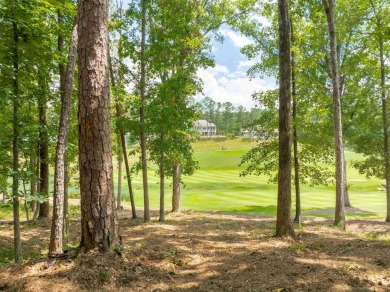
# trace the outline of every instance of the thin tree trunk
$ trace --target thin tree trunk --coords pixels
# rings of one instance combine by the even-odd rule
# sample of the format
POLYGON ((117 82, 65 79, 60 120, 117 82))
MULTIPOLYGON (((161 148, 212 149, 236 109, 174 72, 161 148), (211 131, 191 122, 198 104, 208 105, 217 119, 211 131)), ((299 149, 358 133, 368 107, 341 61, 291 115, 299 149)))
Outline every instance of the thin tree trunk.
MULTIPOLYGON (((127 150, 127 145, 125 137, 125 135, 122 129, 119 129, 119 133, 120 137, 123 156, 124 161, 125 163, 126 175, 128 186, 129 195, 131 204, 132 214, 132 218, 135 219, 137 218, 133 189, 132 184, 130 167, 128 159, 127 150)), ((121 117, 122 113, 121 112, 121 107, 119 102, 117 99, 116 104, 116 116, 117 118, 121 117)), ((115 87, 115 80, 111 64, 110 62, 110 67, 111 81, 113 86, 115 87)))
POLYGON ((180 182, 181 170, 181 166, 179 162, 175 162, 173 166, 173 184, 172 203, 172 212, 180 213, 181 212, 180 199, 180 182))
POLYGON ((390 160, 389 137, 389 127, 390 129, 389 120, 389 115, 390 115, 387 102, 386 91, 386 85, 385 64, 383 36, 383 32, 382 21, 380 16, 376 10, 375 6, 372 0, 369 1, 374 11, 377 23, 377 27, 379 32, 379 53, 381 76, 381 82, 380 86, 381 92, 382 114, 383 125, 384 137, 384 153, 385 175, 385 179, 386 199, 387 203, 386 210, 386 222, 390 222, 390 160))
POLYGON ((79 133, 79 154, 80 176, 81 210, 81 223, 82 231, 80 248, 87 251, 98 247, 105 252, 120 242, 118 219, 115 208, 111 136, 109 86, 109 64, 108 60, 109 54, 108 29, 108 0, 80 0, 79 5, 78 33, 79 37, 78 50, 79 87, 78 91, 79 101, 78 105, 79 133))
POLYGON ((68 153, 66 150, 64 158, 64 209, 63 213, 64 213, 63 219, 64 217, 63 240, 63 246, 67 247, 66 246, 68 242, 69 226, 69 212, 68 195, 69 187, 68 189, 69 183, 69 174, 68 157, 68 153))
POLYGON ((386 189, 387 209, 386 222, 390 222, 390 160, 389 137, 389 122, 388 118, 390 114, 388 108, 386 95, 385 80, 385 60, 383 50, 383 41, 381 37, 380 42, 380 51, 381 73, 381 90, 382 112, 383 123, 384 135, 384 155, 385 171, 386 189))
MULTIPOLYGON (((36 158, 37 156, 35 167, 35 175, 37 179, 35 182, 35 189, 38 194, 40 187, 40 179, 39 181, 40 174, 40 170, 39 151, 39 143, 35 146, 37 146, 36 151, 36 158)), ((33 203, 35 206, 33 217, 33 220, 36 220, 38 217, 39 213, 40 205, 38 201, 33 202, 33 203)))
MULTIPOLYGON (((30 219, 29 218, 29 212, 26 197, 24 200, 24 205, 26 217, 27 223, 30 219)), ((24 194, 27 196, 26 184, 24 178, 23 180, 23 184, 22 182, 24 190, 24 194)))
POLYGON ((128 185, 129 194, 131 203, 132 213, 132 218, 135 219, 137 218, 133 189, 132 184, 130 168, 127 154, 127 150, 125 136, 122 132, 120 135, 121 139, 122 149, 125 165, 126 172, 126 176, 128 185))
POLYGON ((279 97, 279 161, 278 184, 277 216, 276 229, 276 236, 288 236, 295 237, 294 231, 291 218, 291 108, 291 74, 290 51, 290 30, 289 9, 288 0, 278 0, 279 20, 279 74, 280 78, 279 97))
POLYGON ((149 222, 150 220, 149 194, 148 189, 147 163, 146 135, 145 130, 145 104, 146 98, 145 94, 146 80, 146 64, 145 55, 146 33, 146 10, 147 0, 142 0, 142 21, 141 44, 141 71, 140 94, 142 104, 140 108, 140 115, 141 131, 140 136, 142 168, 143 187, 144 197, 144 222, 149 222))
MULTIPOLYGON (((297 118, 297 99, 296 88, 295 65, 295 53, 293 50, 291 53, 291 66, 292 88, 293 110, 293 141, 294 163, 295 184, 296 202, 296 212, 294 222, 301 224, 301 208, 300 187, 300 176, 299 167, 298 144, 298 139, 296 122, 297 118)), ((292 20, 290 18, 291 28, 291 45, 294 46, 294 32, 292 20)))
MULTIPOLYGON (((30 193, 32 196, 36 195, 37 191, 38 191, 37 187, 37 183, 35 178, 34 177, 31 179, 30 188, 30 193)), ((35 212, 37 207, 37 203, 36 201, 32 201, 30 205, 33 213, 35 212)), ((33 155, 33 158, 31 158, 31 164, 33 168, 34 166, 34 170, 35 172, 36 165, 36 161, 37 161, 35 157, 33 155)))
POLYGON ((36 204, 36 208, 33 215, 33 220, 36 220, 38 218, 40 207, 40 205, 37 201, 36 204))
POLYGON ((339 226, 345 229, 345 217, 344 194, 344 178, 343 139, 342 126, 341 107, 339 87, 339 78, 337 58, 337 43, 335 21, 334 22, 335 14, 335 5, 334 0, 322 0, 327 18, 330 42, 330 52, 332 72, 333 98, 334 122, 334 132, 336 164, 336 199, 335 218, 334 225, 339 226))
MULTIPOLYGON (((19 102, 19 38, 17 25, 15 18, 13 21, 13 36, 14 44, 12 57, 13 59, 13 92, 14 96, 13 101, 13 161, 12 187, 13 203, 14 239, 15 261, 17 264, 21 264, 23 261, 21 245, 20 225, 19 204, 19 182, 18 178, 19 166, 19 102)), ((13 14, 14 19, 16 14, 13 14)), ((13 10, 15 9, 13 6, 13 10)))
POLYGON ((41 74, 38 81, 38 85, 40 88, 40 94, 38 103, 39 113, 39 146, 40 168, 40 180, 39 189, 40 195, 44 197, 46 201, 40 204, 39 214, 39 218, 48 218, 50 213, 49 206, 49 180, 48 147, 47 119, 47 107, 46 86, 44 78, 41 74))
MULTIPOLYGON (((388 108, 386 93, 385 67, 385 63, 383 37, 383 33, 381 30, 380 35, 379 43, 380 53, 381 77, 381 91, 382 113, 383 122, 384 138, 384 153, 385 173, 386 187, 387 213, 386 218, 386 222, 390 222, 390 160, 389 137, 389 120, 388 118, 390 114, 388 108)), ((381 24, 380 18, 378 18, 378 25, 379 29, 382 29, 381 24)))
POLYGON ((390 115, 387 102, 386 91, 386 85, 385 64, 383 34, 383 30, 381 18, 375 10, 374 4, 372 0, 369 1, 374 10, 377 21, 377 25, 379 32, 379 53, 381 73, 381 86, 380 84, 381 92, 382 113, 384 136, 384 157, 385 171, 386 191, 387 211, 386 218, 386 222, 390 222, 390 160, 389 137, 389 115, 390 115))
POLYGON ((347 164, 345 156, 345 151, 343 151, 343 156, 344 164, 343 168, 344 176, 344 203, 345 207, 351 208, 353 207, 350 202, 349 195, 348 185, 346 177, 347 173, 347 164))
MULTIPOLYGON (((70 118, 71 102, 71 98, 73 86, 77 49, 77 19, 75 19, 72 31, 68 54, 66 70, 61 62, 59 66, 60 76, 61 110, 56 152, 54 183, 53 213, 49 249, 49 257, 54 257, 63 253, 63 248, 64 222, 66 221, 64 218, 64 212, 66 179, 65 171, 66 167, 65 163, 66 151, 68 140, 70 118)), ((60 52, 63 52, 63 38, 59 35, 58 46, 60 52)), ((59 23, 61 20, 62 16, 59 12, 59 23)))
MULTIPOLYGON (((122 197, 121 199, 122 185, 122 167, 123 157, 122 152, 123 152, 120 148, 118 151, 117 162, 118 160, 118 176, 117 195, 117 202, 116 206, 117 210, 121 210, 122 206, 121 205, 122 197)), ((117 141, 118 139, 118 147, 120 147, 121 143, 121 139, 119 134, 117 141)))
MULTIPOLYGON (((160 223, 165 221, 165 201, 164 203, 165 197, 165 160, 164 149, 162 148, 160 152, 160 170, 159 168, 160 174, 160 202, 159 219, 160 223)), ((162 132, 160 138, 163 146, 165 138, 164 132, 162 132)))

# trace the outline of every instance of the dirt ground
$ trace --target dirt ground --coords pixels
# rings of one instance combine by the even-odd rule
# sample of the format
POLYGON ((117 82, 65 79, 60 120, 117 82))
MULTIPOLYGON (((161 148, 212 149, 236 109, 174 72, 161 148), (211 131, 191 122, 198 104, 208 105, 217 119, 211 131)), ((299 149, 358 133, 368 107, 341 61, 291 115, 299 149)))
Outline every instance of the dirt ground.
MULTIPOLYGON (((121 233, 123 244, 120 256, 113 252, 102 254, 96 251, 81 255, 74 259, 50 260, 37 258, 29 261, 21 267, 11 264, 0 266, 0 290, 9 291, 271 291, 390 291, 390 225, 378 220, 369 219, 349 220, 346 232, 333 227, 330 220, 306 217, 302 228, 297 230, 297 241, 273 237, 275 218, 246 215, 232 215, 215 212, 203 212, 187 211, 181 214, 167 214, 165 223, 154 222, 143 225, 142 219, 132 220, 128 210, 120 212, 121 233)), ((47 252, 50 222, 42 220, 34 223, 24 223, 22 227, 24 252, 43 258, 47 252)), ((0 252, 12 248, 12 222, 0 222, 0 252)), ((72 235, 68 240, 76 244, 79 237, 79 222, 73 219, 70 228, 72 235)))

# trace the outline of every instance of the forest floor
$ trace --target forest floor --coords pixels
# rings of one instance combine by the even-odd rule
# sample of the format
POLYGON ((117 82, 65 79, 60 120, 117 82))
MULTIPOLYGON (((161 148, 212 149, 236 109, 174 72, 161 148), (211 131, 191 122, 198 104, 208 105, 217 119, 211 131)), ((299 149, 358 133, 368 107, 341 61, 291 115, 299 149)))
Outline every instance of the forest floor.
MULTIPOLYGON (((253 215, 238 215, 215 212, 186 211, 181 214, 167 214, 165 223, 154 221, 144 225, 141 219, 131 220, 128 209, 120 212, 120 229, 122 237, 121 256, 113 252, 102 254, 97 251, 82 254, 74 259, 46 259, 48 240, 50 232, 50 220, 40 220, 22 224, 23 244, 25 258, 31 258, 20 267, 10 263, 4 263, 5 256, 12 258, 12 222, 4 220, 0 222, 0 256, 4 262, 0 265, 0 290, 9 291, 390 291, 390 226, 381 219, 349 219, 346 233, 332 226, 332 220, 305 216, 302 228, 296 230, 297 240, 274 238, 275 219, 271 217, 261 217, 253 215)), ((69 242, 76 244, 80 237, 77 216, 71 221, 69 242)))

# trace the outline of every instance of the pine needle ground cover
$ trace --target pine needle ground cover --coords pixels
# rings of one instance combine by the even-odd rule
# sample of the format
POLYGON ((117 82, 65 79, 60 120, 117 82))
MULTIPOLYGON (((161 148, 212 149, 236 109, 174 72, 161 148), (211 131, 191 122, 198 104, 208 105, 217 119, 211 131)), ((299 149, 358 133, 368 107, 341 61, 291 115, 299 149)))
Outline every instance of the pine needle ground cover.
MULTIPOLYGON (((332 226, 332 219, 306 217, 303 229, 296 229, 297 241, 293 241, 274 237, 275 219, 268 216, 247 215, 212 212, 187 211, 180 214, 167 214, 165 223, 158 222, 158 211, 152 212, 152 223, 144 224, 141 219, 133 220, 129 214, 130 210, 127 208, 119 213, 122 239, 121 256, 112 251, 103 254, 93 250, 74 259, 46 259, 50 224, 47 219, 39 220, 33 227, 22 223, 22 234, 23 246, 27 253, 24 265, 18 266, 11 263, 0 263, 0 290, 5 291, 380 291, 388 291, 390 284, 390 259, 388 254, 390 226, 379 219, 349 219, 346 233, 332 226)), ((12 247, 12 221, 0 223, 0 256, 7 256, 12 247)), ((79 214, 71 218, 69 244, 70 248, 77 246, 80 235, 79 214)), ((142 219, 142 213, 140 209, 138 214, 142 219)))

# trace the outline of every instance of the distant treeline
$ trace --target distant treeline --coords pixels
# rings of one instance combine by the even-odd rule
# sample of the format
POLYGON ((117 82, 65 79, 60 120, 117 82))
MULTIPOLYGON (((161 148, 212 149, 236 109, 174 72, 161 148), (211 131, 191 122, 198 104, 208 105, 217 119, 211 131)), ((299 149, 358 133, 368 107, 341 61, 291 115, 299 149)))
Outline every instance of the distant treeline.
POLYGON ((195 103, 195 107, 198 112, 199 118, 215 124, 217 128, 218 135, 237 136, 242 135, 243 131, 250 130, 254 129, 255 121, 261 117, 262 110, 258 108, 246 109, 243 105, 236 106, 229 102, 216 102, 209 97, 206 97, 195 103))

